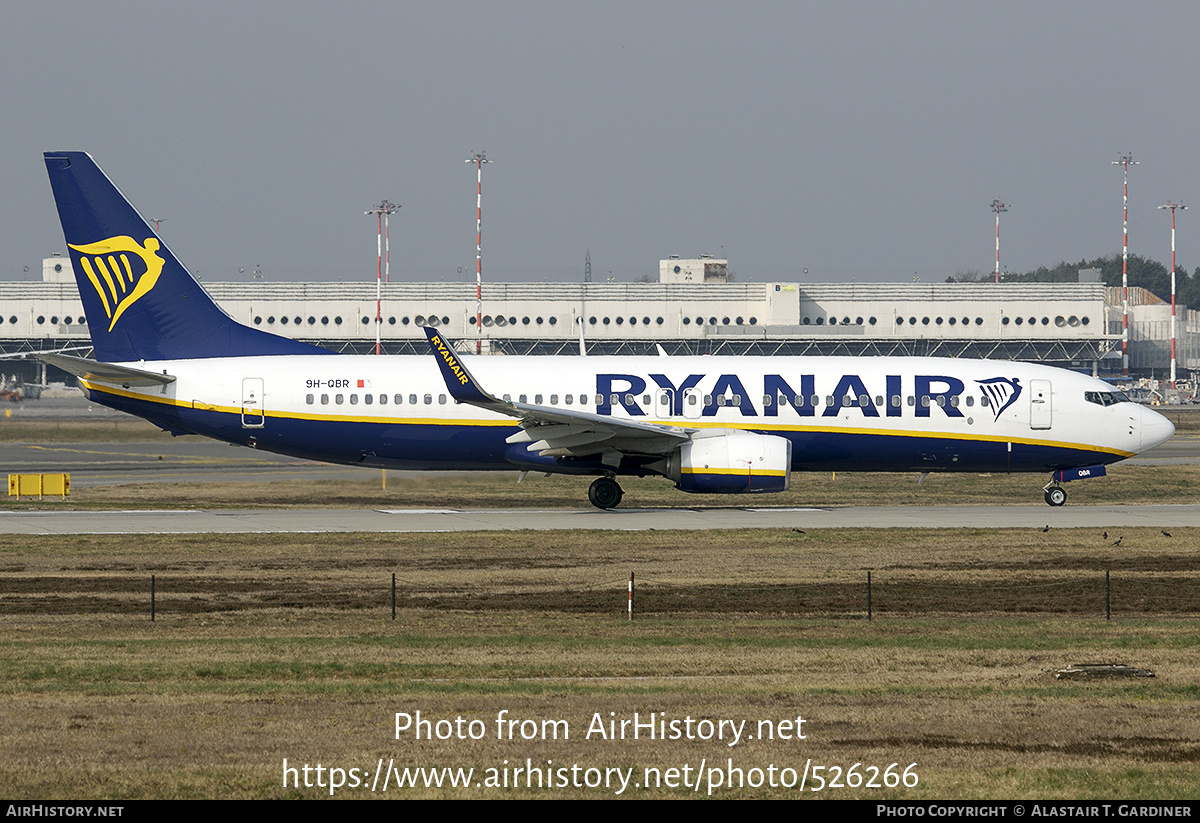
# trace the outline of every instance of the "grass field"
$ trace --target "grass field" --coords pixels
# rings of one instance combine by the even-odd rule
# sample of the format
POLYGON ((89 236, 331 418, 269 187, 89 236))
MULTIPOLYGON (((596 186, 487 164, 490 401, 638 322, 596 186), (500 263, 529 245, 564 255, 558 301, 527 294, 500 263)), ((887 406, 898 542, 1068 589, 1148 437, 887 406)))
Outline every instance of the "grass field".
MULTIPOLYGON (((8 537, 0 549, 0 779, 11 798, 264 798, 329 796, 329 772, 370 783, 378 766, 475 769, 469 785, 378 790, 345 785, 335 797, 607 798, 629 778, 623 797, 742 797, 1189 799, 1200 796, 1200 569, 1195 559, 1200 529, 1122 529, 1122 544, 1089 530, 865 530, 427 534, 8 537), (593 725, 632 719, 678 721, 692 739, 606 739, 593 725), (1154 670, 1155 678, 1089 681, 1055 680, 1052 670, 1079 662, 1119 662, 1154 670), (436 739, 396 731, 396 716, 419 713, 436 739), (530 787, 527 763, 553 784, 562 778, 600 785, 530 787), (636 573, 636 620, 626 620, 629 573, 636 573), (150 575, 155 577, 156 620, 150 621, 150 575), (725 738, 698 739, 707 722, 725 738), (285 785, 284 759, 301 785, 285 785), (1106 571, 1112 617, 1105 621, 1106 571), (867 621, 867 570, 873 620, 867 621)), ((341 482, 147 484, 78 489, 69 500, 19 505, 62 508, 298 506, 586 506, 587 478, 531 478, 519 485, 508 475, 443 475, 341 482)), ((918 487, 915 475, 794 475, 792 492, 764 499, 781 506, 1040 502, 1040 477, 935 474, 918 487)), ((1200 500, 1200 468, 1115 466, 1107 479, 1070 484, 1071 505, 1200 500)), ((154 441, 141 421, 33 423, 0 419, 0 437, 61 442, 154 441)), ((627 505, 728 506, 729 498, 682 495, 660 480, 623 480, 627 505)))
MULTIPOLYGON (((357 507, 476 508, 538 507, 589 509, 586 489, 593 478, 558 475, 552 477, 532 476, 517 484, 515 472, 464 474, 429 473, 406 477, 390 475, 383 490, 379 472, 363 470, 364 480, 292 480, 251 484, 210 482, 174 483, 150 482, 74 489, 67 500, 26 498, 8 503, 11 509, 107 509, 132 507, 205 508, 357 507)), ((932 474, 920 485, 917 474, 839 473, 793 473, 789 492, 752 498, 755 504, 777 506, 1016 504, 1042 504, 1043 475, 932 474)), ((1200 466, 1172 466, 1169 470, 1148 466, 1117 466, 1109 468, 1109 477, 1067 485, 1070 505, 1161 503, 1192 503, 1200 501, 1200 466)), ((620 478, 625 494, 622 506, 727 507, 732 503, 730 496, 684 494, 660 478, 620 478)))
MULTIPOLYGON (((1200 530, 1126 529, 1121 548, 1087 530, 834 530, 805 535, 784 531, 503 533, 497 534, 12 537, 0 550, 0 773, 9 797, 319 797, 329 789, 284 787, 283 764, 374 772, 380 759, 397 767, 474 768, 474 786, 388 790, 392 797, 606 797, 617 786, 532 788, 512 768, 579 768, 579 780, 633 774, 623 797, 693 797, 693 786, 643 785, 648 777, 716 780, 715 767, 767 785, 711 789, 719 797, 1000 798, 1193 798, 1200 795, 1200 639, 1195 630, 1200 605, 1195 550, 1200 530), (592 724, 633 719, 634 713, 693 725, 694 736, 725 719, 756 739, 603 739, 592 724), (1055 680, 1051 670, 1076 662, 1121 662, 1154 670, 1156 678, 1089 682, 1055 680), (433 721, 476 721, 482 739, 416 739, 409 730, 396 737, 396 712, 433 721), (815 788, 818 778, 852 784, 892 765, 918 779, 915 786, 815 788), (629 572, 637 573, 636 620, 625 620, 629 572), (1104 620, 1104 570, 1112 570, 1112 621, 1104 620), (866 621, 866 570, 873 572, 873 621, 866 621), (156 621, 149 620, 149 575, 156 575, 156 621), (521 723, 497 740, 499 713, 521 723), (798 778, 808 764, 807 788, 768 785, 798 778), (759 740, 760 722, 789 739, 759 740), (397 616, 391 620, 391 574, 397 575, 397 616), (543 721, 566 721, 554 740, 543 721)), ((345 787, 336 796, 367 797, 369 789, 345 787)))

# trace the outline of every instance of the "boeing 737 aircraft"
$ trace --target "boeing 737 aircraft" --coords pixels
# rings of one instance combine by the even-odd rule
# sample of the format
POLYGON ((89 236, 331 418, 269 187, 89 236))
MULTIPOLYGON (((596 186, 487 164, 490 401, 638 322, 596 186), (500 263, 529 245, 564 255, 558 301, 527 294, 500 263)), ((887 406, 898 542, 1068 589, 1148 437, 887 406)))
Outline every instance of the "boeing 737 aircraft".
POLYGON ((1173 424, 1098 379, 1042 365, 932 358, 756 357, 470 357, 469 364, 436 329, 428 329, 430 356, 345 356, 239 324, 218 307, 86 153, 50 152, 45 159, 92 338, 95 359, 46 354, 43 359, 76 375, 91 400, 144 418, 175 434, 195 434, 303 458, 370 467, 430 470, 513 470, 594 475, 588 499, 603 510, 618 506, 622 496, 617 476, 663 476, 685 492, 737 494, 786 491, 792 471, 1039 472, 1052 476, 1043 493, 1050 506, 1065 503, 1064 481, 1103 476, 1105 466, 1160 444, 1173 435, 1173 424))

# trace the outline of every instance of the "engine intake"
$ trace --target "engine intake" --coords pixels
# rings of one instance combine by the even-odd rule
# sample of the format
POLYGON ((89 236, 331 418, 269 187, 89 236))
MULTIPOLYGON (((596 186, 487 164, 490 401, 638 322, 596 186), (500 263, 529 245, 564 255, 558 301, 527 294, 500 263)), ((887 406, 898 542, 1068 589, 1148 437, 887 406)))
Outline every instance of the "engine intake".
POLYGON ((736 430, 712 430, 697 433, 670 458, 664 474, 676 483, 677 488, 685 492, 729 494, 779 492, 787 490, 790 482, 791 442, 785 438, 736 430))

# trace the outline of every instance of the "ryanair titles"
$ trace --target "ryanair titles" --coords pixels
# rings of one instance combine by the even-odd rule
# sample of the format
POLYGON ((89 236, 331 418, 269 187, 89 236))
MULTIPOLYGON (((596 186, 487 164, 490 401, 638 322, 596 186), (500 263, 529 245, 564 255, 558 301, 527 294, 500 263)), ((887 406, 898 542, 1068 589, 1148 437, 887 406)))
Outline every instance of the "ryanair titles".
POLYGON ((462 385, 467 385, 470 381, 466 372, 461 366, 451 350, 444 344, 439 335, 430 336, 430 341, 433 345, 438 355, 442 357, 447 369, 457 378, 462 385))
POLYGON ((949 418, 964 418, 963 407, 978 404, 989 408, 997 418, 1022 393, 1019 379, 999 377, 977 382, 988 385, 977 396, 968 394, 964 380, 948 375, 888 375, 871 379, 871 389, 860 375, 842 375, 833 386, 822 385, 819 393, 816 374, 789 375, 767 374, 762 377, 762 392, 752 396, 737 374, 720 374, 710 383, 705 374, 692 374, 676 382, 664 374, 637 375, 612 373, 596 376, 597 414, 611 415, 617 405, 629 416, 645 416, 655 410, 658 416, 715 417, 721 408, 748 417, 777 417, 786 406, 800 417, 835 417, 844 411, 860 413, 864 418, 900 417, 906 414, 930 418, 934 407, 949 418), (999 382, 1006 388, 1001 400, 995 386, 999 382), (652 405, 650 409, 642 407, 648 396, 652 405))

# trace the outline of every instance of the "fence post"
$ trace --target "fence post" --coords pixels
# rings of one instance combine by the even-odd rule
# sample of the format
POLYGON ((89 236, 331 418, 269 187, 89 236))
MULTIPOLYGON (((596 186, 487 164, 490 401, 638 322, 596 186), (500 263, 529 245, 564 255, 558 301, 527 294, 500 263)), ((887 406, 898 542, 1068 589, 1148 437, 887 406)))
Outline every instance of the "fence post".
POLYGON ((1110 621, 1111 619, 1110 585, 1110 570, 1106 569, 1105 576, 1105 603, 1106 621, 1110 621))

